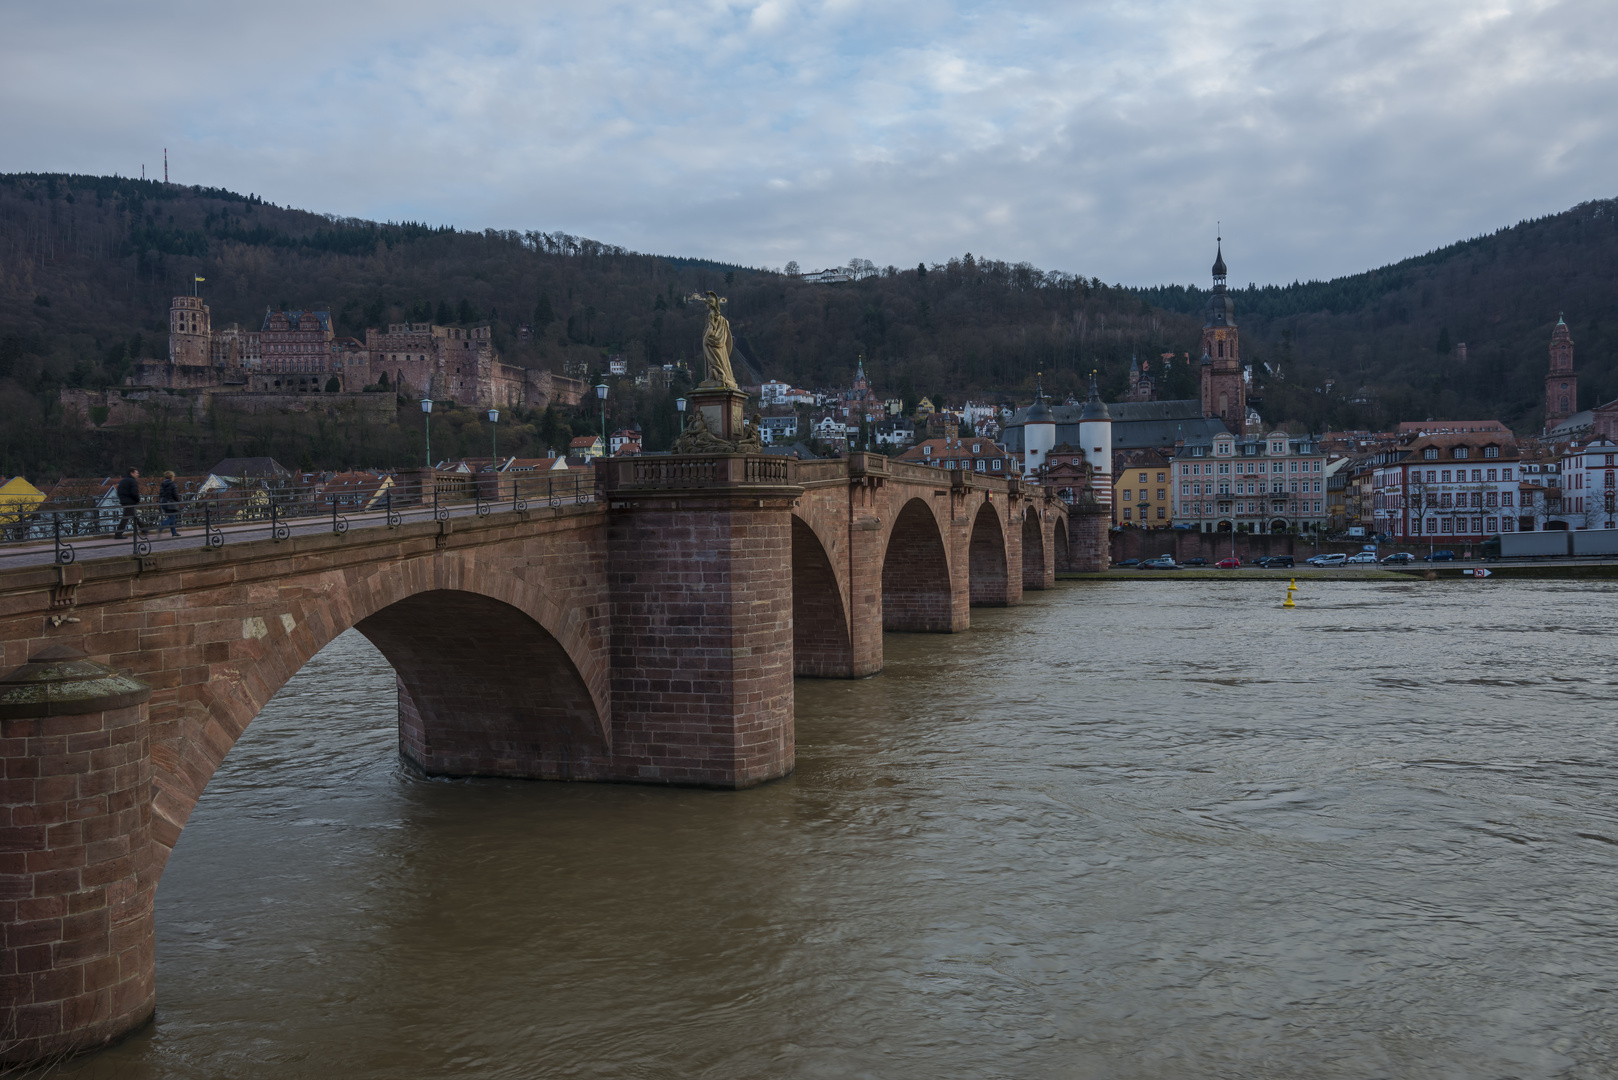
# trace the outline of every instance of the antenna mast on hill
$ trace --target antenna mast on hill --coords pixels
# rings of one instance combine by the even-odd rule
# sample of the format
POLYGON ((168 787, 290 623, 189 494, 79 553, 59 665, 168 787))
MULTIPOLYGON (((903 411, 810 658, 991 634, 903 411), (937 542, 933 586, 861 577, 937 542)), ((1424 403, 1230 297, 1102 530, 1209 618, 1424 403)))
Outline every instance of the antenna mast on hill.
POLYGON ((169 180, 168 171, 167 152, 165 147, 163 152, 164 158, 164 183, 168 184, 169 180))

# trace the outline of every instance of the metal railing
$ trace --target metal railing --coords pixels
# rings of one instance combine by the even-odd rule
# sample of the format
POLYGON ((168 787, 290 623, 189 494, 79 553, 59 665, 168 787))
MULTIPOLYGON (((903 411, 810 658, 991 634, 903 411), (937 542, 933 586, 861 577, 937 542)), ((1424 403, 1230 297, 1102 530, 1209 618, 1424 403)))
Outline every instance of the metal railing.
POLYGON ((362 489, 313 485, 250 485, 183 494, 180 503, 169 506, 145 499, 127 515, 114 493, 52 496, 31 506, 14 503, 0 507, 0 560, 48 551, 59 565, 72 563, 80 556, 75 547, 93 543, 98 555, 113 554, 105 539, 127 540, 129 555, 144 556, 173 539, 174 531, 216 550, 227 543, 325 533, 344 535, 354 525, 397 528, 409 520, 446 520, 455 516, 580 505, 595 501, 595 472, 474 474, 431 473, 422 470, 393 477, 388 483, 362 489))

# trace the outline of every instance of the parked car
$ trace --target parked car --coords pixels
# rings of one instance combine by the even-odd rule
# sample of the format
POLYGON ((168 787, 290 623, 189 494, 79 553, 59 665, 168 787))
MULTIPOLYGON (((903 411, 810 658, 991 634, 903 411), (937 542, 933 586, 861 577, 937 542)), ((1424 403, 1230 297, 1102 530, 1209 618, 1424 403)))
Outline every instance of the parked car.
POLYGON ((1306 560, 1308 565, 1319 567, 1339 566, 1346 564, 1347 556, 1342 553, 1323 553, 1311 557, 1306 560))
POLYGON ((1347 564, 1354 564, 1358 565, 1365 564, 1375 565, 1378 560, 1374 553, 1370 552, 1360 552, 1349 556, 1346 560, 1347 564))
POLYGON ((1274 555, 1272 556, 1262 556, 1253 560, 1253 565, 1263 568, 1290 568, 1295 566, 1294 556, 1288 555, 1274 555))
POLYGON ((1126 558, 1113 565, 1119 568, 1134 568, 1140 566, 1140 560, 1135 558, 1126 558))
POLYGON ((1181 567, 1169 554, 1142 561, 1138 568, 1142 570, 1151 569, 1177 569, 1181 567))
POLYGON ((1184 567, 1206 567, 1208 564, 1207 559, 1203 557, 1193 557, 1185 560, 1180 565, 1184 567))
POLYGON ((1414 562, 1415 558, 1413 554, 1408 552, 1395 552, 1381 559, 1382 565, 1408 564, 1414 562))
POLYGON ((1216 568, 1223 569, 1236 569, 1242 566, 1241 559, 1234 557, 1228 557, 1218 561, 1214 564, 1216 568))
POLYGON ((1455 561, 1456 557, 1452 550, 1442 549, 1434 551, 1423 557, 1423 561, 1434 562, 1446 562, 1455 561))

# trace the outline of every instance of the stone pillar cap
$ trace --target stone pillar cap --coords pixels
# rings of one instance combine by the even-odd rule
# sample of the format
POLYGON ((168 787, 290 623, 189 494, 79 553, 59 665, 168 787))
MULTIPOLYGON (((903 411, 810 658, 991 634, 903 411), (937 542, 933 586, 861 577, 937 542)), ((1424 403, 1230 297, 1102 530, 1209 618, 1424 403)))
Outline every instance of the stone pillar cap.
POLYGON ((149 699, 152 693, 151 686, 112 667, 90 660, 81 650, 61 644, 42 647, 23 665, 0 678, 0 720, 83 714, 130 707, 149 699))

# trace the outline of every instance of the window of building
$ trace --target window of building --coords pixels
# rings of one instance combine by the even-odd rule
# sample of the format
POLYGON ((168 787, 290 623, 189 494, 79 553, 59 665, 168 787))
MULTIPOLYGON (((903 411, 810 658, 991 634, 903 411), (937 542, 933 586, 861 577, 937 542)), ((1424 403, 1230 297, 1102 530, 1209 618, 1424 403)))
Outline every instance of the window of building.
POLYGON ((1510 468, 1503 468, 1501 471, 1501 479, 1504 481, 1512 481, 1513 477, 1513 470, 1510 468))
POLYGON ((1497 469, 1489 469, 1487 472, 1487 481, 1493 482, 1497 480, 1497 469))
POLYGON ((1156 499, 1160 501, 1164 499, 1165 495, 1164 489, 1157 489, 1156 494, 1156 499))
POLYGON ((976 471, 981 472, 985 472, 987 469, 987 462, 983 459, 976 459, 975 466, 976 471))
POLYGON ((1453 457, 1458 460, 1468 458, 1468 449, 1465 447, 1458 446, 1454 448, 1453 457))
POLYGON ((1122 493, 1122 501, 1127 502, 1131 501, 1132 495, 1132 489, 1124 489, 1122 493))
POLYGON ((981 453, 981 448, 980 444, 975 443, 972 447, 972 451, 971 452, 975 455, 981 453))
POLYGON ((1430 447, 1423 450, 1423 458, 1429 460, 1436 460, 1439 455, 1438 449, 1435 447, 1430 447))
POLYGON ((1139 481, 1141 484, 1147 483, 1147 474, 1143 472, 1140 474, 1139 481))
POLYGON ((1451 482, 1452 477, 1451 470, 1442 470, 1442 482, 1447 483, 1451 482))
MULTIPOLYGON (((1125 506, 1122 511, 1122 516, 1124 520, 1130 520, 1132 512, 1131 507, 1125 506)), ((1127 492, 1126 497, 1127 499, 1127 492)))
POLYGON ((1500 492, 1501 507, 1512 507, 1514 503, 1514 493, 1509 491, 1500 492))
POLYGON ((931 456, 933 447, 929 446, 923 446, 923 452, 924 456, 931 456))
POLYGON ((997 471, 1002 468, 1002 464, 1001 459, 993 459, 992 464, 992 468, 997 471))
POLYGON ((1484 448, 1483 456, 1490 459, 1499 457, 1499 447, 1495 446, 1488 446, 1484 448))
POLYGON ((1159 520, 1165 520, 1165 509, 1160 506, 1156 508, 1156 518, 1159 520))
POLYGON ((1165 483, 1165 474, 1162 472, 1158 472, 1156 476, 1156 483, 1165 483))
POLYGON ((1195 457, 1200 457, 1205 456, 1205 448, 1201 446, 1192 447, 1192 455, 1195 457))

